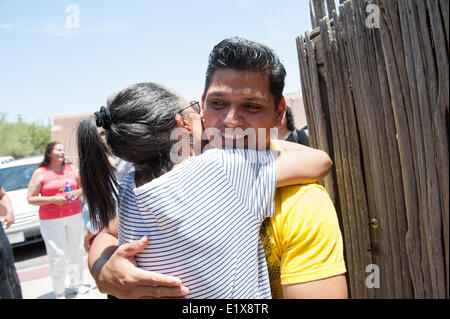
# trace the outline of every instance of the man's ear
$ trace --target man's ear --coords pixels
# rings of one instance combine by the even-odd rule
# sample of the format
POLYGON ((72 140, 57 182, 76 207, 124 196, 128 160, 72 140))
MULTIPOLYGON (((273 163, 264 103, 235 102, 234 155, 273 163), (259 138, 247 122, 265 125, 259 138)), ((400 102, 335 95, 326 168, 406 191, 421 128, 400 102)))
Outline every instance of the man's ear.
POLYGON ((284 96, 283 96, 275 112, 274 127, 280 128, 282 126, 282 122, 285 115, 286 109, 286 104, 284 96))

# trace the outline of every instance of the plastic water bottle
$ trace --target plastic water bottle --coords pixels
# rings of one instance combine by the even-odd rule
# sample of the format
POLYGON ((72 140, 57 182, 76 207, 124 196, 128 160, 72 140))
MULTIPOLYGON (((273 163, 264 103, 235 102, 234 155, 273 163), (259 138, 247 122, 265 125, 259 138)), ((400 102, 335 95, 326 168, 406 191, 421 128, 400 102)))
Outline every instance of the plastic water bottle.
POLYGON ((69 193, 73 191, 72 187, 68 181, 65 182, 65 187, 64 191, 65 191, 67 197, 67 201, 69 202, 73 202, 73 200, 68 198, 69 193))

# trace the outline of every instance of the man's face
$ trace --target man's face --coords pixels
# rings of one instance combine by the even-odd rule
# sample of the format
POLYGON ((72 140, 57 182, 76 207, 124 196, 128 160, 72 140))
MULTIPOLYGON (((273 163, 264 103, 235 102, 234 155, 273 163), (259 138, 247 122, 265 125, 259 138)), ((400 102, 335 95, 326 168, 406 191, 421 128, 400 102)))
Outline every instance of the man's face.
MULTIPOLYGON (((227 128, 232 129, 240 128, 244 131, 249 128, 253 129, 256 135, 257 147, 268 149, 270 144, 270 128, 280 127, 285 109, 285 104, 283 100, 276 109, 275 104, 274 97, 269 88, 269 79, 267 75, 261 72, 245 71, 240 71, 228 68, 222 68, 215 71, 212 77, 211 83, 207 91, 203 93, 202 102, 202 116, 205 128, 216 128, 221 132, 222 146, 233 144, 243 136, 239 134, 226 134, 232 130, 226 130, 227 128), (259 135, 264 132, 265 138, 259 135)), ((249 145, 247 135, 244 139, 245 148, 249 145)))

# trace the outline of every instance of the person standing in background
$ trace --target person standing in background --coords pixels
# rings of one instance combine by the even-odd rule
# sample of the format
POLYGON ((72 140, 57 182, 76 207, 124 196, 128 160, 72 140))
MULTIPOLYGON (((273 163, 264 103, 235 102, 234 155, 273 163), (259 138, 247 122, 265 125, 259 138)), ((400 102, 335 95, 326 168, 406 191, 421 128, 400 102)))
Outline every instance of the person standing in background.
POLYGON ((280 140, 284 140, 301 144, 309 147, 309 137, 307 133, 307 127, 305 126, 300 129, 296 129, 293 115, 292 110, 289 106, 286 106, 286 111, 284 117, 282 121, 282 125, 278 131, 278 137, 280 140))
MULTIPOLYGON (((2 226, 0 226, 0 299, 22 299, 22 293, 20 284, 14 263, 14 259, 12 250, 10 243, 2 226)), ((10 227, 14 222, 14 214, 10 200, 4 188, 0 184, 0 216, 6 216, 2 224, 6 224, 6 229, 10 227)))
POLYGON ((81 285, 83 278, 83 251, 82 232, 83 228, 81 211, 82 207, 79 199, 82 195, 82 190, 79 186, 79 177, 76 168, 65 162, 64 146, 59 142, 50 142, 47 147, 44 156, 44 160, 34 172, 28 187, 28 202, 33 205, 40 206, 39 211, 41 233, 43 237, 49 259, 53 287, 56 298, 66 298, 65 276, 67 271, 70 282, 66 295, 84 294, 89 291, 89 287, 81 285), (70 185, 72 190, 68 192, 66 187, 70 185), (66 259, 68 264, 66 269, 66 259))

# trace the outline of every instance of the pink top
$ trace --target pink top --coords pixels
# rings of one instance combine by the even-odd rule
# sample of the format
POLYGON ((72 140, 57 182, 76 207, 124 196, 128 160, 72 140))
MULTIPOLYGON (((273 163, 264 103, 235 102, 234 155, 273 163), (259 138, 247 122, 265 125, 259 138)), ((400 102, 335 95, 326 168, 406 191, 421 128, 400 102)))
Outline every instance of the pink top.
MULTIPOLYGON (((41 196, 55 196, 60 195, 65 197, 67 195, 64 191, 66 180, 71 185, 73 190, 78 189, 78 183, 77 178, 70 164, 66 164, 61 172, 55 172, 48 167, 44 166, 40 167, 42 173, 44 178, 43 179, 41 187, 41 196)), ((80 213, 82 209, 81 203, 79 199, 72 201, 62 206, 51 204, 40 206, 39 211, 39 218, 45 220, 71 216, 80 213)))

